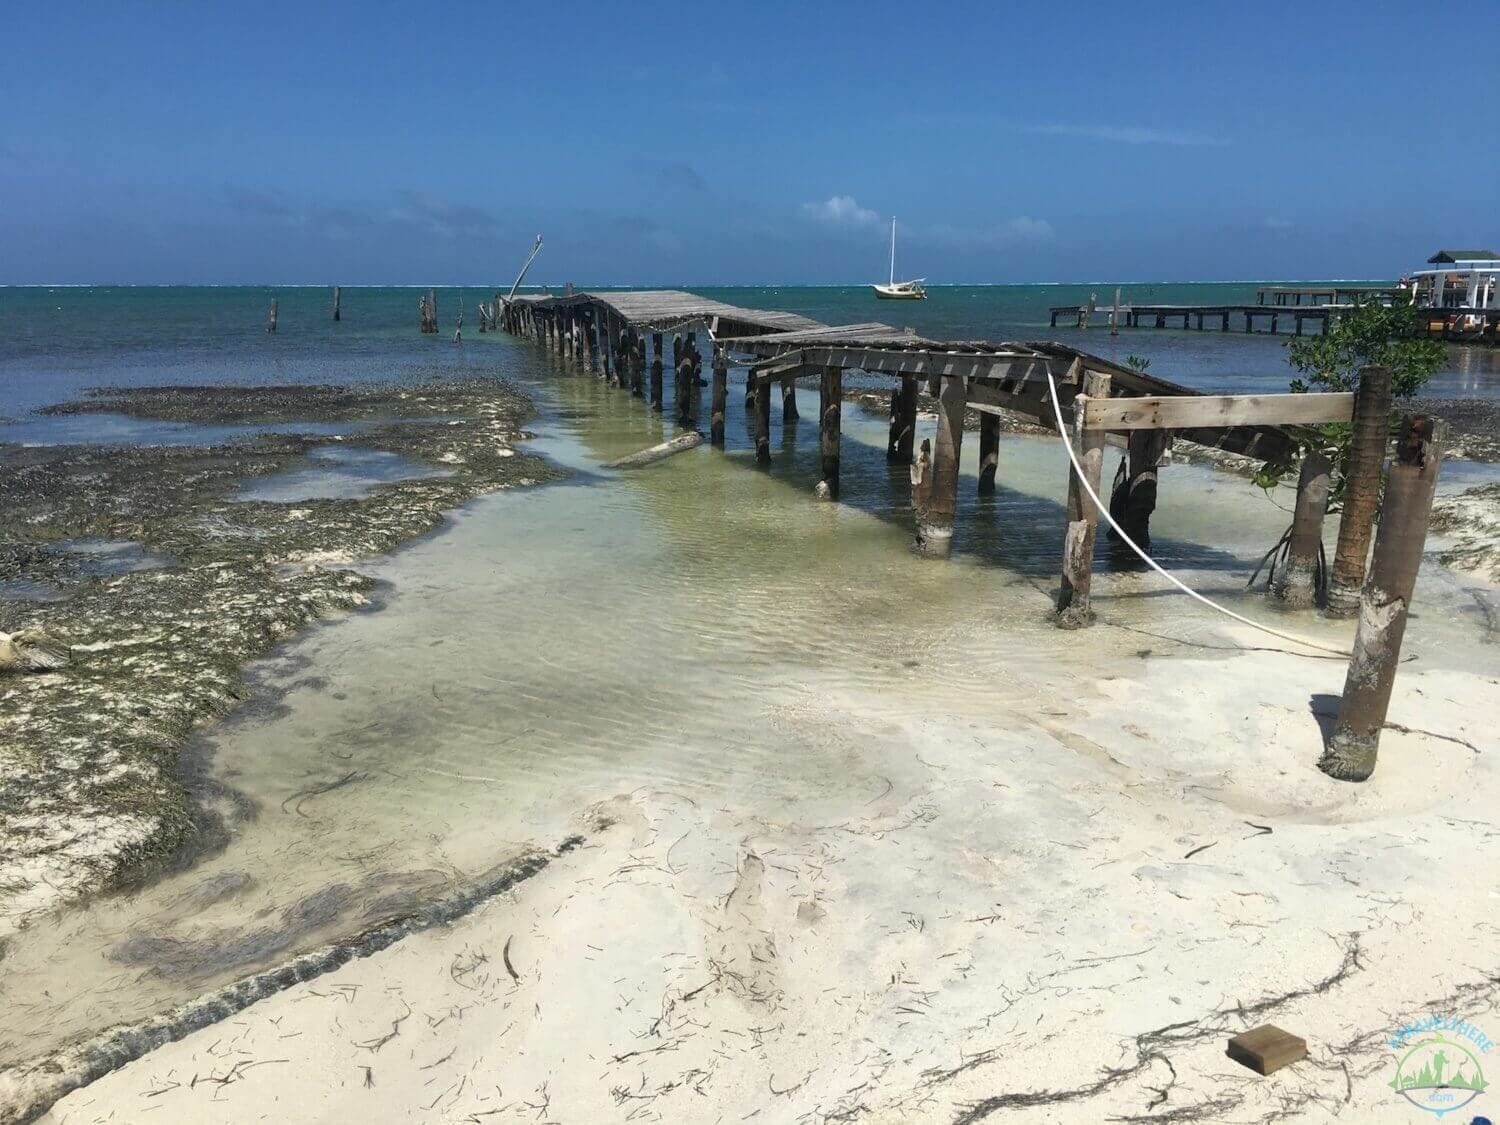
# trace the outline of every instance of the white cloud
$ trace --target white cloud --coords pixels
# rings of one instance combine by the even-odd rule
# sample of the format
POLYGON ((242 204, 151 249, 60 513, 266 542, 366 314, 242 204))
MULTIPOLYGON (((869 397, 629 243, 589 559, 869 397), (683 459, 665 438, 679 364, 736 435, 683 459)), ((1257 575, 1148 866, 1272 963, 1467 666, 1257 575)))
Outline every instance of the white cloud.
POLYGON ((802 204, 801 211, 805 217, 818 221, 841 226, 868 226, 880 222, 880 217, 875 211, 860 207, 852 196, 838 195, 821 202, 802 204))
POLYGON ((1075 137, 1138 145, 1207 146, 1223 146, 1229 144, 1225 140, 1207 135, 1185 131, 1089 124, 1040 124, 1026 127, 1027 132, 1045 135, 1075 137))

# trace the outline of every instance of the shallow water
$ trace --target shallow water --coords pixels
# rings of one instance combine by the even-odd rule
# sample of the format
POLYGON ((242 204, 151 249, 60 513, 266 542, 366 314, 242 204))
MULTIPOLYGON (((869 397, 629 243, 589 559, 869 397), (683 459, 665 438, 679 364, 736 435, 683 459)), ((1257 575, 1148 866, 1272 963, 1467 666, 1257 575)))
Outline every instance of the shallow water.
MULTIPOLYGON (((325 622, 254 669, 256 701, 193 743, 188 773, 232 826, 227 847, 148 887, 41 920, 10 942, 0 975, 0 1060, 27 1057, 109 1024, 136 1019, 443 892, 530 844, 555 845, 587 804, 646 785, 714 808, 734 806, 815 818, 885 784, 879 762, 912 752, 908 734, 877 724, 855 733, 819 718, 818 693, 856 693, 977 725, 1024 725, 1043 699, 1068 699, 1102 676, 1129 676, 1147 650, 1223 654, 1214 621, 1146 575, 1100 571, 1094 600, 1105 623, 1083 634, 1058 631, 1048 620, 1061 546, 1067 459, 1053 438, 1003 437, 996 497, 975 500, 973 435, 964 444, 962 497, 953 559, 941 563, 912 554, 906 470, 885 464, 885 423, 846 408, 840 504, 817 503, 816 395, 800 392, 802 423, 773 427, 771 472, 753 467, 738 371, 731 384, 728 452, 701 448, 641 471, 612 473, 601 465, 674 432, 639 401, 516 341, 490 352, 542 402, 534 448, 578 470, 567 482, 478 499, 443 531, 366 568, 384 581, 380 611, 325 622)), ((1346 642, 1353 627, 1274 611, 1242 588, 1255 562, 1287 524, 1288 495, 1268 498, 1241 480, 1180 464, 1165 469, 1153 532, 1159 558, 1199 588, 1255 615, 1321 640, 1346 642)), ((1464 666, 1476 652, 1479 612, 1461 579, 1434 569, 1424 574, 1406 651, 1429 666, 1464 666)), ((1307 702, 1299 684, 1285 685, 1292 706, 1307 702)))
POLYGON ((234 498, 243 501, 294 502, 315 499, 357 499, 367 495, 380 484, 404 480, 446 476, 447 471, 423 464, 389 451, 337 446, 322 446, 308 452, 314 464, 309 467, 266 476, 246 484, 234 498))

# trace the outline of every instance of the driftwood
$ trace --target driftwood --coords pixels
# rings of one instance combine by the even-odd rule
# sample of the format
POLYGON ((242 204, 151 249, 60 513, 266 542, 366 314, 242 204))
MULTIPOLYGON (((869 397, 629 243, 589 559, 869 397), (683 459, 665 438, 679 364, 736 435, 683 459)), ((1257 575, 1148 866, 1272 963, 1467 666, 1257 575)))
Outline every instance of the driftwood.
POLYGON ((609 463, 607 467, 616 469, 637 468, 652 464, 682 452, 695 448, 703 442, 704 438, 700 432, 692 431, 665 442, 609 463))

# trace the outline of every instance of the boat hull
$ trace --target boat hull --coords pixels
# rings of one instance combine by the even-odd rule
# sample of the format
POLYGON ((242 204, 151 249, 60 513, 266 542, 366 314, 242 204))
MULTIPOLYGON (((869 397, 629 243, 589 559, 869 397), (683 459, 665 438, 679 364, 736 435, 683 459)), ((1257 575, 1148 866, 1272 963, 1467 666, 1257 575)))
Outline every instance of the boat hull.
POLYGON ((896 286, 887 286, 873 285, 872 288, 877 298, 885 300, 926 300, 926 293, 921 289, 912 289, 896 286))

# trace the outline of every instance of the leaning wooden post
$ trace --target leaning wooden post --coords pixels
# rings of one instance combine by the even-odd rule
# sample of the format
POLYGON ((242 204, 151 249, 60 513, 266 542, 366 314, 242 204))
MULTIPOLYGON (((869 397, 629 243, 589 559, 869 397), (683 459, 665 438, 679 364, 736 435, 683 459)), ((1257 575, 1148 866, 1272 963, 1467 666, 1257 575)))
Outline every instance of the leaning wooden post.
POLYGON ((1000 430, 1000 421, 997 415, 986 413, 980 413, 978 494, 989 495, 994 493, 997 468, 1000 430))
POLYGON ((338 323, 341 319, 341 288, 338 286, 334 286, 333 294, 332 320, 338 323))
MULTIPOLYGON (((727 410, 727 383, 728 365, 726 351, 722 345, 715 345, 712 368, 711 415, 710 432, 711 442, 715 447, 723 448, 725 444, 725 429, 727 410)), ((659 371, 659 359, 654 368, 659 371)))
POLYGON ((1272 591, 1274 597, 1289 608, 1308 608, 1315 605, 1319 591, 1318 577, 1324 525, 1330 487, 1331 462, 1322 453, 1309 453, 1304 458, 1300 472, 1287 557, 1273 584, 1272 591))
POLYGON ((938 422, 930 469, 930 485, 926 490, 925 503, 917 509, 916 546, 921 553, 937 557, 946 557, 950 554, 957 503, 959 476, 959 462, 967 397, 966 383, 962 377, 942 378, 938 398, 938 422))
POLYGON ((1349 456, 1343 508, 1328 593, 1328 615, 1338 617, 1352 616, 1358 611, 1374 523, 1379 505, 1382 468, 1389 439, 1393 376, 1389 368, 1371 365, 1361 368, 1355 397, 1352 442, 1349 456))
POLYGON ((821 479, 816 489, 817 496, 836 500, 839 494, 840 447, 842 392, 842 367, 827 366, 823 368, 820 387, 820 445, 821 479))
POLYGON ((890 424, 887 454, 888 461, 900 464, 911 464, 913 457, 918 391, 916 376, 902 376, 900 386, 892 391, 890 424))
POLYGON ((1375 770, 1380 732, 1385 723, 1410 604, 1422 557, 1447 428, 1441 421, 1422 415, 1403 417, 1395 458, 1389 471, 1370 572, 1362 592, 1358 624, 1339 715, 1334 732, 1318 764, 1321 770, 1337 780, 1364 781, 1375 770))
POLYGON ((793 423, 799 420, 800 416, 797 405, 796 396, 796 378, 792 374, 781 378, 781 391, 784 423, 793 423))
POLYGON ((758 465, 769 465, 771 461, 769 438, 770 434, 770 383, 768 379, 762 378, 756 368, 751 368, 749 377, 754 396, 753 414, 756 461, 758 465))
MULTIPOLYGON (((1092 620, 1090 601, 1091 575, 1098 516, 1098 511, 1081 484, 1078 473, 1070 466, 1067 517, 1061 584, 1057 605, 1057 623, 1063 627, 1074 628, 1089 625, 1092 620)), ((1086 428, 1088 402, 1095 398, 1107 398, 1110 390, 1110 375, 1088 371, 1084 377, 1083 392, 1075 398, 1072 446, 1089 486, 1097 496, 1101 485, 1103 456, 1106 439, 1105 430, 1086 428)))
POLYGON ((277 330, 278 312, 278 299, 273 298, 271 302, 267 327, 267 333, 275 333, 277 330))

